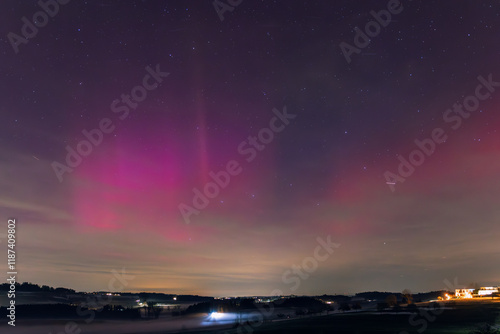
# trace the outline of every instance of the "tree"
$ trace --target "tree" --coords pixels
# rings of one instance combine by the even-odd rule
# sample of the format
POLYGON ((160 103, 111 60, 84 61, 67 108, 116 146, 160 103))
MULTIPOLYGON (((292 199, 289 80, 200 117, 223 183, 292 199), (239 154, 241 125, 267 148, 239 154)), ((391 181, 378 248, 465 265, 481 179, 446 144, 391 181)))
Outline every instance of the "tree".
POLYGON ((352 307, 353 310, 358 310, 362 309, 362 307, 360 303, 358 302, 356 302, 352 307))
POLYGON ((385 300, 386 303, 391 307, 395 306, 396 304, 397 306, 397 298, 394 294, 390 294, 392 295, 387 296, 385 300))
POLYGON ((411 291, 409 289, 405 289, 402 291, 403 301, 403 302, 407 304, 411 304, 413 303, 413 299, 411 291))
POLYGON ((160 314, 163 310, 163 308, 156 303, 150 305, 150 307, 148 303, 148 318, 150 314, 156 319, 158 319, 160 314))
POLYGON ((50 292, 54 290, 55 289, 46 285, 42 285, 41 290, 41 291, 46 292, 50 292))

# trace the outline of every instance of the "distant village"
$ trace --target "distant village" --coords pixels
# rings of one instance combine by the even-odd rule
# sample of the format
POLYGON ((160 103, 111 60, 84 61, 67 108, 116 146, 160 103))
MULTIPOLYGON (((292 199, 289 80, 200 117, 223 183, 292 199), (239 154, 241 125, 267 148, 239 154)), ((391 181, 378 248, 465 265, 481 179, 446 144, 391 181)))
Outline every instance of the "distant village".
POLYGON ((456 289, 455 292, 455 298, 462 299, 467 299, 485 297, 493 297, 499 293, 499 289, 500 287, 496 286, 498 287, 481 287, 477 289, 478 288, 468 288, 456 289))

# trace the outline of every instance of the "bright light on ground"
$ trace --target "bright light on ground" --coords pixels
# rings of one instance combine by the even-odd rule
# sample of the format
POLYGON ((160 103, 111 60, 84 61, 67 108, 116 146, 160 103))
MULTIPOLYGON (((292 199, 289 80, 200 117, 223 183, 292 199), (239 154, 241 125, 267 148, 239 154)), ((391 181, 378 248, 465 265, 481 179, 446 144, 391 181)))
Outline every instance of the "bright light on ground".
POLYGON ((243 319, 248 317, 248 315, 238 315, 235 313, 211 312, 206 319, 207 320, 201 324, 206 325, 212 325, 214 322, 222 324, 223 323, 233 323, 235 322, 237 318, 243 319))
POLYGON ((220 319, 222 318, 222 314, 217 312, 212 312, 210 315, 211 319, 216 320, 220 319))

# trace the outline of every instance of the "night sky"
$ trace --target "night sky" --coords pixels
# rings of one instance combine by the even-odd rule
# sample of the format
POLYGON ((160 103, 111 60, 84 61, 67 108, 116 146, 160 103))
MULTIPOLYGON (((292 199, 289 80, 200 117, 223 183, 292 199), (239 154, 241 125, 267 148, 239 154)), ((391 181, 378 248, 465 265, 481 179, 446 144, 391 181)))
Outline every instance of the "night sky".
POLYGON ((218 14, 212 1, 73 1, 48 8, 53 17, 32 15, 44 9, 35 1, 2 0, 0 8, 4 19, 0 21, 1 43, 0 201, 4 250, 7 219, 17 218, 18 280, 85 291, 107 290, 113 269, 134 276, 122 290, 212 295, 267 295, 277 288, 285 294, 355 293, 360 291, 445 290, 444 280, 491 285, 499 285, 500 191, 500 42, 499 1, 277 1, 231 0, 230 10, 218 14), (327 236, 338 248, 297 284, 292 284, 292 265, 301 266, 327 236), (392 18, 368 25, 371 40, 364 39, 366 25, 383 9, 392 18), (80 149, 81 157, 66 162, 68 151, 80 149), (21 27, 34 20, 41 26, 34 30, 21 27), (207 187, 209 195, 195 197, 207 187), (219 174, 219 186, 214 183, 213 174, 219 174))

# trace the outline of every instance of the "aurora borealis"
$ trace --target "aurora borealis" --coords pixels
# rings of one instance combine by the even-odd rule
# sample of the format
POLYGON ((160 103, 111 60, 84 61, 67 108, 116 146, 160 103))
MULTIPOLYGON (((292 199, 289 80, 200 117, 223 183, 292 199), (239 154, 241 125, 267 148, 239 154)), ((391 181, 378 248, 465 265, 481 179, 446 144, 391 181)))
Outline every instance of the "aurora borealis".
POLYGON ((61 1, 58 12, 15 52, 8 37, 9 32, 22 34, 23 17, 30 19, 41 8, 35 1, 4 0, 0 6, 6 18, 0 23, 2 84, 0 136, 0 168, 2 225, 16 217, 19 280, 86 291, 106 290, 113 269, 136 276, 124 290, 212 295, 265 295, 277 288, 288 294, 352 293, 361 291, 444 290, 444 280, 499 285, 498 259, 500 178, 500 92, 490 83, 478 91, 482 98, 474 111, 453 111, 454 105, 473 95, 481 81, 500 82, 499 3, 494 1, 401 1, 402 10, 348 62, 339 44, 355 45, 354 38, 374 17, 369 13, 387 9, 388 1, 242 1, 220 19, 211 1, 61 1), (283 273, 314 254, 318 238, 328 238, 341 245, 293 291, 282 279, 283 273), (432 137, 435 128, 442 128, 447 136, 404 181, 389 185, 383 173, 396 173, 402 157, 407 161, 417 142, 432 137), (66 165, 67 147, 75 149, 93 129, 99 129, 106 118, 101 137, 95 132, 91 152, 59 179, 53 167, 55 162, 66 165), (192 200, 209 183, 217 185, 204 202, 197 209, 192 200), (196 210, 187 224, 179 207, 183 203, 196 210), (444 117, 461 117, 460 127, 456 121, 447 123, 444 117))

